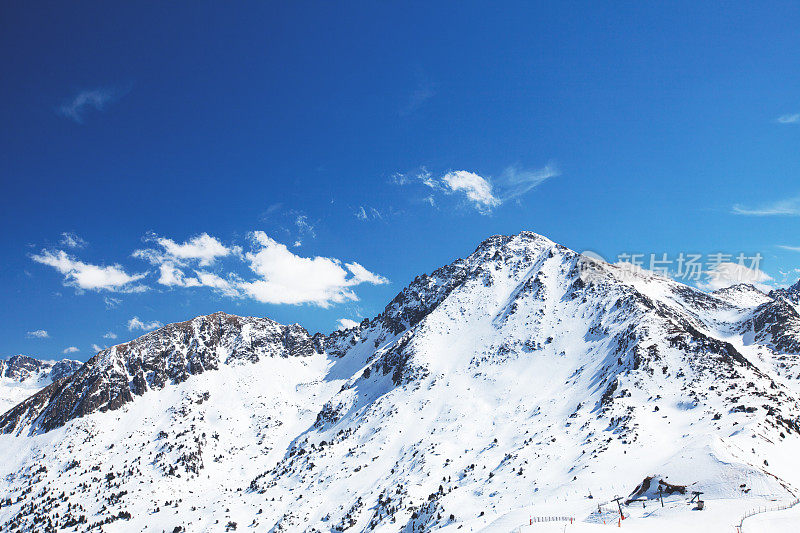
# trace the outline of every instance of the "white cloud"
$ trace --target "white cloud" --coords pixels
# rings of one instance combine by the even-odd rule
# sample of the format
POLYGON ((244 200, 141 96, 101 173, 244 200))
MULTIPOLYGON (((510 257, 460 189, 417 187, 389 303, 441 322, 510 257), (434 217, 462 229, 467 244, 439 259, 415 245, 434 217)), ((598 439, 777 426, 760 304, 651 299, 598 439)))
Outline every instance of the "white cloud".
POLYGON ((92 344, 92 350, 95 352, 99 352, 105 349, 105 347, 102 347, 97 344, 92 344))
POLYGON ((231 275, 230 280, 222 277, 214 273, 205 271, 194 271, 201 286, 209 287, 214 289, 225 296, 233 297, 242 296, 237 286, 240 281, 236 276, 231 275))
POLYGON ((733 206, 732 211, 734 214, 751 216, 800 216, 800 197, 796 197, 788 199, 781 200, 755 207, 747 207, 737 204, 733 206))
POLYGON ((315 227, 308 221, 308 217, 305 215, 298 215, 296 218, 295 223, 301 235, 309 235, 313 238, 316 238, 315 227))
POLYGON ((148 238, 155 241, 163 250, 144 249, 134 251, 133 256, 144 259, 155 265, 159 265, 166 262, 172 262, 182 266, 194 261, 201 266, 209 266, 218 258, 230 255, 234 250, 223 245, 220 241, 206 233, 202 233, 183 243, 178 243, 168 238, 152 236, 148 238))
POLYGON ((722 262, 710 270, 705 273, 707 278, 704 283, 698 283, 698 287, 703 290, 712 291, 738 284, 744 283, 753 285, 760 290, 767 292, 772 288, 767 283, 773 281, 773 278, 764 272, 757 268, 748 268, 742 264, 730 262, 722 262))
POLYGON ((79 92, 69 101, 61 105, 58 109, 59 113, 63 116, 71 119, 78 123, 83 123, 84 116, 87 111, 91 109, 102 111, 108 104, 117 99, 118 94, 113 91, 107 89, 97 88, 99 89, 86 90, 79 92))
POLYGON ((380 211, 372 207, 359 206, 355 213, 356 218, 363 221, 372 220, 377 220, 382 218, 380 211))
MULTIPOLYGON (((181 244, 176 243, 170 239, 152 237, 162 248, 136 250, 133 255, 158 266, 158 284, 168 287, 208 287, 223 296, 235 298, 252 298, 260 302, 278 304, 300 304, 309 303, 325 307, 335 303, 358 299, 351 287, 364 283, 373 284, 389 283, 386 279, 369 271, 358 263, 343 263, 337 259, 323 257, 305 258, 294 254, 284 245, 270 238, 264 232, 258 231, 251 234, 253 246, 252 251, 244 255, 240 246, 227 247, 206 233, 181 244), (258 278, 246 279, 236 272, 220 273, 202 267, 226 255, 244 262, 258 278)), ((301 234, 314 236, 314 228, 305 215, 294 214, 294 221, 301 234)), ((303 241, 298 238, 294 243, 294 247, 299 247, 303 241)))
POLYGON ((157 283, 167 286, 196 287, 201 285, 200 281, 191 277, 186 277, 185 273, 180 269, 171 261, 167 261, 160 265, 159 269, 160 275, 157 283))
POLYGON ((112 340, 117 338, 117 334, 113 333, 115 332, 107 331, 103 336, 103 338, 108 339, 112 339, 112 340))
POLYGON ((108 296, 104 297, 104 302, 106 306, 107 309, 113 309, 117 307, 122 303, 121 299, 108 296))
POLYGON ((66 348, 61 352, 64 354, 68 354, 75 353, 80 351, 79 348, 78 348, 74 346, 71 346, 66 348))
POLYGON ((282 304, 303 304, 307 303, 325 307, 348 300, 359 300, 352 290, 353 286, 363 283, 380 284, 389 282, 384 278, 370 272, 356 262, 343 265, 339 260, 325 257, 304 258, 294 254, 284 245, 274 240, 262 231, 257 231, 252 234, 256 251, 245 254, 251 270, 261 278, 254 281, 239 281, 239 288, 248 296, 263 303, 282 304))
POLYGON ((65 232, 61 234, 61 245, 70 248, 82 248, 86 246, 87 242, 75 233, 71 232, 65 232))
POLYGON ((30 256, 34 261, 53 267, 65 276, 65 285, 87 290, 105 290, 115 292, 143 292, 147 287, 134 283, 145 277, 147 273, 135 274, 127 274, 120 265, 101 266, 85 263, 74 258, 62 250, 53 251, 43 250, 41 254, 30 256))
POLYGON ((141 249, 133 252, 133 256, 146 260, 159 267, 159 277, 157 282, 162 285, 170 287, 195 287, 208 286, 219 290, 225 294, 231 295, 232 291, 219 276, 203 271, 196 270, 193 275, 183 270, 193 265, 202 267, 211 265, 219 258, 230 256, 241 257, 241 248, 235 246, 227 247, 214 237, 203 233, 183 243, 178 243, 169 238, 150 236, 162 249, 141 249))
POLYGON ((140 330, 148 331, 153 330, 159 328, 164 325, 158 321, 144 322, 135 316, 129 320, 127 326, 129 331, 140 330))
POLYGON ((424 166, 419 168, 419 170, 414 173, 409 173, 397 172, 391 176, 391 182, 397 185, 407 185, 415 183, 419 183, 427 186, 431 188, 438 188, 439 185, 430 172, 424 166))
MULTIPOLYGON (((451 171, 439 178, 435 178, 423 167, 415 174, 397 173, 392 176, 392 182, 398 185, 421 184, 433 190, 422 200, 435 207, 437 203, 434 195, 444 192, 450 194, 463 193, 471 204, 481 213, 488 214, 495 208, 510 200, 521 197, 545 181, 560 174, 555 165, 551 163, 540 169, 525 169, 515 166, 507 167, 498 179, 494 180, 466 170, 451 171)), ((364 221, 369 214, 361 207, 355 214, 364 221)))
POLYGON ((39 330, 29 331, 28 331, 26 336, 29 338, 49 338, 49 334, 46 330, 40 329, 39 330))
POLYGON ((780 116, 776 119, 778 123, 785 124, 796 124, 800 123, 800 112, 795 114, 788 114, 780 116))
POLYGON ((344 318, 340 318, 337 323, 338 325, 337 330, 343 330, 355 327, 359 325, 359 322, 350 319, 344 318))
POLYGON ((449 189, 453 192, 464 192, 469 200, 473 203, 478 210, 483 211, 489 211, 493 208, 499 206, 502 202, 494 195, 492 184, 486 179, 474 173, 461 170, 463 171, 452 171, 443 176, 442 180, 449 189))
POLYGON ((376 285, 386 284, 390 282, 385 277, 372 273, 360 264, 356 262, 346 263, 345 266, 353 275, 352 284, 356 284, 367 283, 376 285))

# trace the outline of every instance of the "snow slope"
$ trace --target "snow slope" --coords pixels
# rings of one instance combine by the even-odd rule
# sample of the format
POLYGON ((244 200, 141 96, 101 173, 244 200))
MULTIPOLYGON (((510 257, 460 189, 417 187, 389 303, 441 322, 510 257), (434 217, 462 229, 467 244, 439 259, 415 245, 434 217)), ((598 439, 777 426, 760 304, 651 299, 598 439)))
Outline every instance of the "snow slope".
POLYGON ((625 527, 657 530, 701 523, 705 531, 731 531, 738 509, 794 499, 800 482, 796 459, 800 444, 797 313, 788 296, 741 290, 711 295, 647 272, 633 273, 589 260, 537 234, 487 238, 470 256, 415 279, 378 316, 346 331, 311 335, 298 326, 282 326, 268 319, 236 317, 220 313, 172 325, 98 354, 72 376, 48 387, 0 417, 0 524, 25 530, 89 530, 93 525, 108 531, 215 531, 227 529, 271 531, 513 531, 535 516, 575 516, 574 530, 594 530, 618 519, 612 497, 629 495, 648 475, 704 493, 706 511, 691 511, 687 495, 670 495, 664 509, 653 500, 627 505, 625 527))
POLYGON ((81 363, 77 361, 66 359, 59 361, 45 361, 22 355, 16 355, 4 360, 0 360, 0 412, 4 412, 15 405, 37 392, 51 383, 72 373, 80 367, 81 363))

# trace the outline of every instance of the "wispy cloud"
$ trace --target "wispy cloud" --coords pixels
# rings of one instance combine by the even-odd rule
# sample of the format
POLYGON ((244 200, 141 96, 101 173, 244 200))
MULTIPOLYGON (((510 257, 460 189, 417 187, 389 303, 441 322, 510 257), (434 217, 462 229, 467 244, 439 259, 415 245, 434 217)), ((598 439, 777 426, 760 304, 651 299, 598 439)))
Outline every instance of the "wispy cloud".
POLYGON ((434 189, 438 187, 437 181, 433 178, 431 173, 423 166, 414 172, 396 172, 390 177, 390 181, 394 184, 402 186, 413 184, 421 184, 434 189))
POLYGON ((310 222, 307 216, 303 214, 299 214, 295 220, 295 224, 297 228, 300 235, 307 235, 312 238, 316 238, 316 234, 314 225, 310 222))
POLYGON ((164 325, 158 321, 145 322, 141 320, 136 316, 135 316, 129 320, 127 326, 130 331, 139 330, 148 331, 156 329, 161 327, 164 325))
POLYGON ((117 338, 117 335, 113 332, 109 331, 103 335, 103 338, 108 339, 112 339, 112 340, 117 338))
POLYGON ((105 347, 100 346, 97 344, 92 344, 92 350, 95 352, 99 352, 105 349, 105 347))
POLYGON ((359 206, 354 213, 356 217, 360 220, 364 221, 373 220, 377 220, 382 219, 382 215, 380 211, 374 207, 364 206, 359 206))
POLYGON ((77 93, 71 99, 59 106, 58 111, 62 116, 71 119, 77 123, 82 124, 88 110, 103 111, 108 104, 116 100, 121 96, 120 92, 114 90, 103 88, 95 88, 97 89, 84 90, 77 93))
POLYGON ((108 296, 107 296, 105 297, 104 298, 104 302, 107 309, 112 309, 116 308, 122 303, 121 299, 108 296))
POLYGON ((434 85, 426 81, 420 81, 414 90, 410 95, 404 105, 400 108, 399 113, 403 117, 411 115, 421 108, 426 102, 435 96, 436 92, 434 85))
POLYGON ((435 194, 463 194, 468 203, 481 213, 488 214, 501 205, 510 200, 519 198, 532 190, 545 181, 560 174, 555 165, 551 163, 540 169, 526 169, 515 166, 507 167, 499 177, 495 179, 470 171, 462 170, 450 171, 436 179, 424 166, 414 173, 395 173, 390 180, 397 185, 422 185, 431 190, 426 195, 423 201, 432 206, 436 206, 435 194))
POLYGON ((784 124, 800 124, 800 113, 796 113, 794 114, 788 114, 780 116, 775 120, 779 123, 784 124))
POLYGON ((66 348, 61 352, 64 354, 68 354, 75 353, 80 351, 79 348, 78 348, 74 346, 71 346, 66 348))
POLYGON ((88 244, 85 240, 76 234, 72 232, 65 232, 61 234, 61 245, 69 248, 78 249, 83 248, 88 244))
POLYGON ((148 275, 145 273, 129 274, 119 265, 102 266, 85 263, 71 256, 62 250, 43 250, 40 254, 30 256, 34 261, 54 268, 63 275, 65 285, 72 286, 79 289, 100 291, 104 290, 114 292, 141 292, 148 290, 146 286, 135 283, 148 275))
POLYGON ((520 197, 538 186, 542 183, 551 178, 559 176, 560 173, 555 164, 551 163, 540 169, 523 169, 517 166, 513 166, 509 167, 504 171, 500 181, 504 188, 502 192, 502 200, 503 202, 520 197))
POLYGON ((750 284, 762 291, 767 292, 773 288, 767 283, 774 281, 772 277, 757 268, 749 268, 739 263, 727 262, 723 262, 716 265, 711 269, 705 273, 707 280, 697 284, 700 289, 710 291, 716 290, 738 284, 745 283, 750 284))
POLYGON ((781 200, 753 207, 749 207, 739 204, 735 204, 732 208, 732 214, 751 216, 800 216, 800 197, 788 198, 790 199, 781 200))
POLYGON ((49 334, 46 330, 40 329, 39 330, 29 331, 27 332, 26 336, 29 338, 38 338, 40 339, 45 338, 49 338, 49 334))

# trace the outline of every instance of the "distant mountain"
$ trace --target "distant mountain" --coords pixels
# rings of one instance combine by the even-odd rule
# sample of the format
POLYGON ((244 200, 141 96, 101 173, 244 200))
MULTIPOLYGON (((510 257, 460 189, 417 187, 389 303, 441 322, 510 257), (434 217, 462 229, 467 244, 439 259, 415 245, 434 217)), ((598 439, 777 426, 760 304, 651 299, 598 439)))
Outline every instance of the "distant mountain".
POLYGON ((781 299, 794 306, 796 310, 800 304, 800 280, 797 283, 785 289, 777 289, 770 292, 769 296, 774 299, 781 299))
MULTIPOLYGON (((0 529, 38 530, 223 531, 511 531, 528 522, 530 514, 566 514, 588 522, 615 518, 591 513, 615 496, 656 497, 656 491, 642 489, 658 474, 659 485, 700 491, 712 502, 699 518, 728 532, 738 510, 790 500, 798 494, 800 475, 794 459, 800 451, 800 318, 788 295, 774 291, 767 295, 748 285, 708 294, 665 278, 592 260, 532 232, 487 238, 471 255, 413 280, 376 317, 344 331, 312 335, 298 325, 285 326, 268 319, 217 313, 163 328, 101 352, 68 377, 54 382, 0 416, 0 529)), ((678 490, 661 513, 640 511, 658 519, 673 520, 687 508, 678 490)))
POLYGON ((740 307, 748 308, 772 301, 773 297, 769 296, 750 284, 741 283, 714 291, 712 295, 733 305, 740 307))
POLYGON ((59 361, 45 361, 23 355, 16 355, 4 360, 0 360, 0 412, 4 412, 29 396, 53 382, 70 375, 83 364, 77 361, 66 359, 59 361))

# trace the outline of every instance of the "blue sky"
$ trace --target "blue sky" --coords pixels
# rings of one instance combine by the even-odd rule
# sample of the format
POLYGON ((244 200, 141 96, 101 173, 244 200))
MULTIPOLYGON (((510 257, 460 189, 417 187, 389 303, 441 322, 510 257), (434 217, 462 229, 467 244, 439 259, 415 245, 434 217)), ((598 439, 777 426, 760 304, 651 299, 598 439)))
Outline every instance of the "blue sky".
POLYGON ((98 348, 138 336, 149 327, 219 310, 301 323, 314 332, 335 330, 339 320, 372 317, 415 276, 465 255, 488 235, 533 230, 578 251, 591 250, 611 259, 623 253, 761 253, 764 285, 782 285, 798 278, 800 194, 800 71, 797 67, 800 11, 797 4, 639 3, 479 3, 209 3, 17 3, 5 5, 0 20, 0 52, 3 67, 0 145, 2 191, 0 358, 17 353, 86 359, 98 348))

